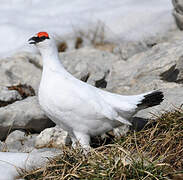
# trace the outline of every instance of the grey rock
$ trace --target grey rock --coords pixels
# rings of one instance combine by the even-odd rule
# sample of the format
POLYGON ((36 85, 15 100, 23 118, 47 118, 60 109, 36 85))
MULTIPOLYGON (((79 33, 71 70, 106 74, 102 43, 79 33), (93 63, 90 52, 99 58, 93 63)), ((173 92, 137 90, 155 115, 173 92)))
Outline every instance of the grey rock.
POLYGON ((34 147, 35 139, 37 135, 37 134, 30 135, 26 135, 25 132, 19 131, 20 130, 16 130, 9 134, 5 141, 4 146, 5 146, 4 151, 11 152, 27 152, 27 153, 31 152, 35 149, 34 147))
MULTIPOLYGON (((60 57, 62 62, 66 69, 76 77, 80 80, 84 75, 90 73, 88 83, 95 85, 95 81, 99 80, 104 77, 104 76, 107 71, 111 71, 111 64, 119 60, 119 56, 113 54, 109 52, 101 51, 95 49, 89 48, 81 48, 83 49, 76 50, 69 52, 64 53, 60 53, 60 57)), ((1 59, 0 64, 0 86, 9 86, 20 83, 23 84, 31 85, 37 94, 40 81, 42 68, 42 61, 40 55, 33 55, 29 53, 20 53, 10 57, 12 58, 1 59)), ((110 79, 110 73, 108 77, 110 79)))
POLYGON ((108 87, 111 91, 119 93, 128 94, 136 94, 141 93, 155 89, 159 89, 171 86, 180 86, 173 83, 170 84, 162 80, 160 75, 164 72, 168 70, 173 66, 176 65, 183 53, 183 41, 177 41, 173 43, 162 43, 155 46, 148 51, 137 54, 132 57, 126 62, 122 61, 118 61, 117 63, 113 64, 112 80, 111 87, 108 87))
POLYGON ((22 98, 18 92, 14 90, 8 90, 8 88, 1 86, 0 87, 0 107, 4 106, 5 105, 10 104, 18 100, 21 100, 22 98))
POLYGON ((134 55, 138 53, 143 52, 149 49, 149 48, 146 43, 147 42, 127 42, 123 43, 119 44, 120 45, 116 47, 113 52, 117 55, 119 55, 122 60, 127 60, 134 55))
POLYGON ((0 152, 3 151, 4 143, 0 141, 0 152))
POLYGON ((51 120, 47 118, 42 110, 41 110, 36 96, 32 96, 34 97, 29 97, 21 101, 18 101, 14 103, 4 107, 0 108, 0 129, 4 129, 4 133, 0 131, 0 139, 2 139, 7 135, 8 131, 15 130, 15 129, 26 130, 36 132, 40 132, 44 129, 55 125, 51 120))
POLYGON ((50 136, 48 133, 46 137, 48 137, 49 135, 50 139, 48 139, 53 141, 56 140, 56 142, 47 141, 47 142, 44 141, 45 139, 45 133, 44 131, 44 136, 40 137, 40 134, 38 138, 37 139, 38 134, 34 134, 26 135, 25 132, 19 131, 20 130, 15 130, 15 131, 9 134, 4 143, 2 142, 0 145, 0 150, 6 152, 12 152, 17 153, 19 152, 26 153, 51 151, 55 151, 53 147, 50 149, 51 148, 44 148, 46 147, 50 147, 45 144, 43 146, 43 140, 44 142, 44 143, 48 143, 56 145, 55 148, 59 148, 63 147, 61 146, 61 142, 62 144, 64 137, 66 142, 66 138, 64 135, 66 134, 67 136, 67 133, 60 130, 55 133, 50 134, 50 136), (37 140, 39 140, 39 142, 42 142, 42 144, 38 144, 39 148, 43 148, 40 150, 36 150, 35 147, 37 140), (55 137, 50 137, 53 136, 55 137), (40 145, 42 146, 39 146, 40 145))
POLYGON ((20 141, 25 139, 25 132, 17 130, 13 131, 15 132, 10 133, 6 139, 5 143, 9 143, 9 144, 14 142, 15 141, 20 141))
POLYGON ((183 11, 183 1, 181 0, 172 0, 172 3, 174 7, 177 11, 183 11))
MULTIPOLYGON (((81 79, 87 74, 89 74, 88 83, 95 86, 95 82, 98 80, 102 79, 108 71, 111 72, 112 70, 112 64, 118 61, 119 57, 118 56, 108 52, 96 50, 96 49, 87 48, 83 48, 76 51, 74 51, 67 53, 61 53, 60 56, 61 61, 62 59, 63 64, 68 71, 76 77, 76 78, 81 79)), ((110 73, 109 74, 106 78, 108 82, 110 78, 111 78, 110 73)))
POLYGON ((149 108, 138 112, 137 115, 138 117, 147 118, 153 118, 153 119, 165 112, 168 111, 170 111, 176 108, 179 108, 183 103, 183 86, 179 86, 181 87, 167 89, 163 89, 164 95, 165 95, 164 100, 161 104, 161 105, 149 108))
POLYGON ((37 148, 49 147, 58 148, 62 148, 63 145, 67 145, 70 144, 71 141, 69 137, 67 132, 56 126, 57 127, 49 128, 48 128, 44 130, 36 137, 35 146, 37 148))
POLYGON ((165 81, 172 82, 183 83, 183 56, 180 56, 179 60, 166 71, 160 74, 162 80, 163 79, 165 81))
POLYGON ((34 57, 29 54, 21 53, 23 54, 18 54, 13 56, 9 58, 3 59, 0 60, 0 85, 3 86, 10 86, 14 84, 18 84, 20 83, 30 85, 34 88, 37 93, 37 89, 38 89, 41 76, 41 69, 35 64, 39 64, 38 56, 34 57))
POLYGON ((180 30, 183 30, 183 14, 178 11, 174 10, 173 13, 173 14, 175 18, 176 23, 180 30))
POLYGON ((172 0, 172 3, 174 7, 173 14, 175 18, 177 25, 182 31, 183 29, 183 1, 181 0, 172 0))

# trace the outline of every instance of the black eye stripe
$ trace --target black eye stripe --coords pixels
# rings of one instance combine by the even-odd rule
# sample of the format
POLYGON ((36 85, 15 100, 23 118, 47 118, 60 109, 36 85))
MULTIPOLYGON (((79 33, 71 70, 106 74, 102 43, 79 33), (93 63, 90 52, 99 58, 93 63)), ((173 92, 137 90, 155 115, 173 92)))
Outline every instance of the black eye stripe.
POLYGON ((39 37, 41 40, 49 39, 49 37, 43 36, 39 37))
POLYGON ((38 37, 33 37, 32 40, 33 40, 37 43, 41 42, 46 39, 49 39, 49 37, 43 36, 40 37, 36 36, 38 37))

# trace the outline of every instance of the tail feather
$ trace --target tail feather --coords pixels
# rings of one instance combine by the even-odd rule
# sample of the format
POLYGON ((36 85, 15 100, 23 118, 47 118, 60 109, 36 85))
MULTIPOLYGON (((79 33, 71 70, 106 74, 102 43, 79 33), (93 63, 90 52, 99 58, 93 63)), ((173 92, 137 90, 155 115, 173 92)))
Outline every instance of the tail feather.
POLYGON ((144 97, 137 105, 138 108, 142 109, 158 105, 165 99, 163 99, 164 97, 163 92, 161 91, 154 91, 154 92, 144 95, 144 97))

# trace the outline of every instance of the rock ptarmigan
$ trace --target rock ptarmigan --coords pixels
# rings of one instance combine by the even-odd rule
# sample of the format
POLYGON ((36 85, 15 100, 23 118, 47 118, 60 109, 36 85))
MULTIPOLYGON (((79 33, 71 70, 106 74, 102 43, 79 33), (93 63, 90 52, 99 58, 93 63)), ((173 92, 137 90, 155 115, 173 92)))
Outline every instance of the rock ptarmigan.
POLYGON ((102 134, 124 124, 131 125, 130 119, 137 111, 160 104, 163 100, 163 93, 160 91, 154 91, 138 95, 129 96, 125 96, 108 92, 94 87, 77 79, 68 72, 67 72, 59 58, 58 51, 54 39, 45 32, 39 32, 33 37, 29 39, 29 43, 35 45, 39 50, 41 54, 43 62, 43 69, 41 81, 39 89, 39 102, 42 108, 45 112, 47 116, 69 133, 72 141, 72 145, 75 147, 78 141, 82 148, 86 149, 90 148, 90 137, 102 134))

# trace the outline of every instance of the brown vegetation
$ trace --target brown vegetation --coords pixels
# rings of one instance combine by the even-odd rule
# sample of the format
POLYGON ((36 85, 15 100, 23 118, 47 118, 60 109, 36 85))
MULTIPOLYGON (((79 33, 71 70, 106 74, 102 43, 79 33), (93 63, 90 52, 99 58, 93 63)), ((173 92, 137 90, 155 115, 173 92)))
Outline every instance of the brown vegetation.
POLYGON ((103 145, 94 149, 87 155, 83 155, 80 149, 72 149, 69 147, 64 147, 62 154, 54 159, 50 159, 48 164, 41 168, 27 172, 23 171, 22 178, 29 180, 37 179, 38 180, 45 179, 43 180, 50 179, 54 180, 61 179, 91 179, 100 180, 98 179, 113 180, 121 180, 119 179, 128 180, 133 179, 154 180, 173 179, 175 180, 183 178, 182 173, 183 175, 183 110, 179 108, 171 112, 166 112, 154 120, 151 120, 141 132, 131 132, 125 137, 114 141, 107 145, 103 145))

